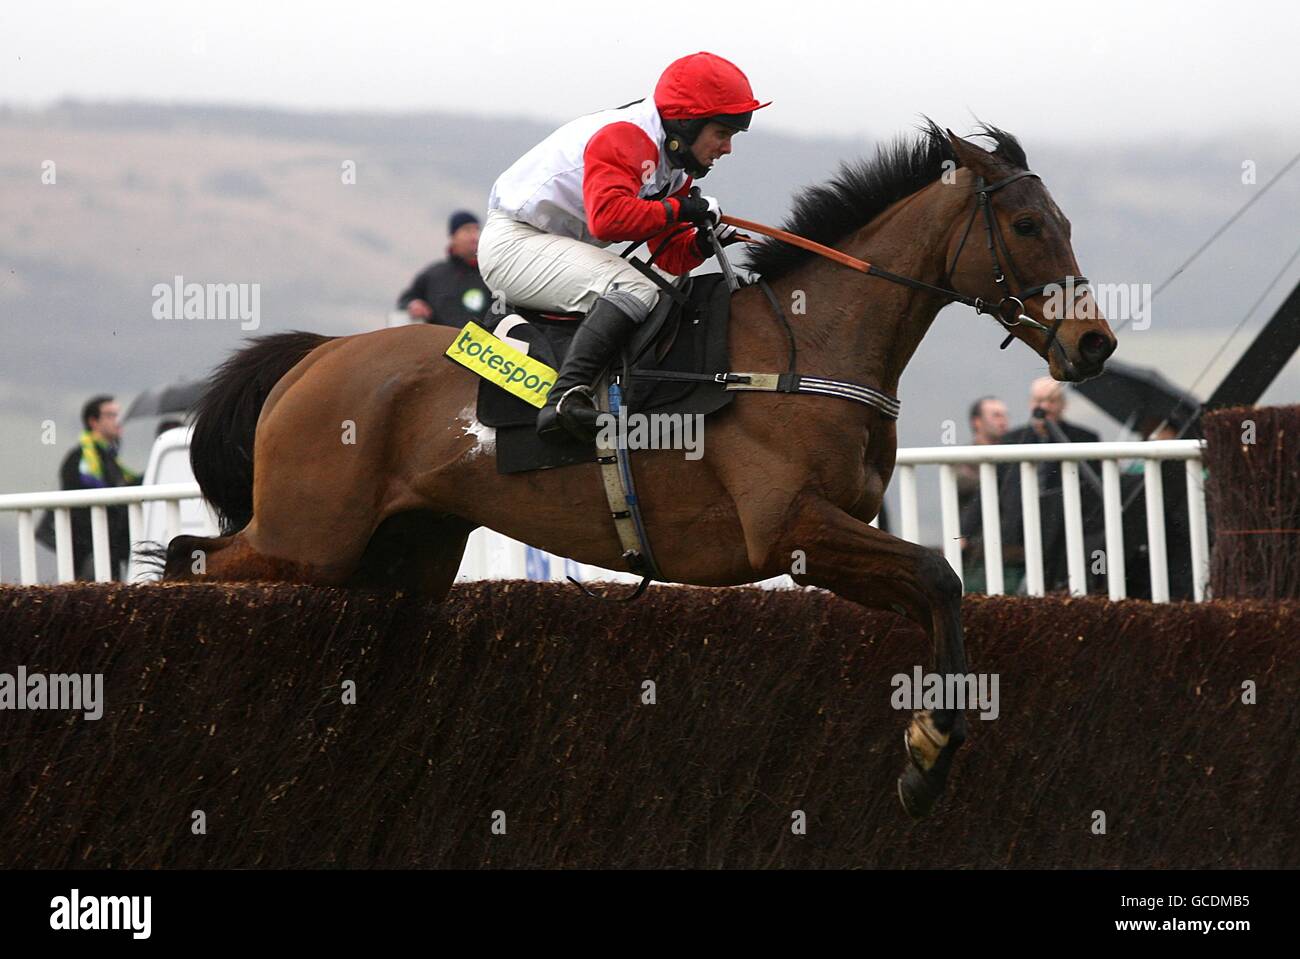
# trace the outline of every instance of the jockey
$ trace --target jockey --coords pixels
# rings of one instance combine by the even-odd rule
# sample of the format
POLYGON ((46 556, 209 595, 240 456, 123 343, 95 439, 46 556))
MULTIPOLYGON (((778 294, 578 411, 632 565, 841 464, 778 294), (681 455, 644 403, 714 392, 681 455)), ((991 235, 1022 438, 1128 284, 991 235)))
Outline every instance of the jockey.
MULTIPOLYGON (((715 160, 731 152, 732 133, 748 130, 752 112, 769 104, 756 101, 744 72, 723 58, 703 51, 674 61, 659 78, 653 98, 583 116, 559 128, 508 168, 493 185, 478 251, 480 271, 490 291, 514 305, 542 311, 586 313, 538 419, 538 434, 549 439, 569 434, 588 439, 597 434, 597 415, 591 385, 637 324, 648 318, 660 295, 659 285, 606 247, 614 241, 646 241, 651 252, 675 230, 681 230, 659 253, 654 266, 684 276, 713 254, 696 225, 718 224, 722 213, 716 198, 688 196, 693 178, 705 177, 715 160)), ((739 239, 733 227, 718 225, 716 236, 723 244, 739 239)))

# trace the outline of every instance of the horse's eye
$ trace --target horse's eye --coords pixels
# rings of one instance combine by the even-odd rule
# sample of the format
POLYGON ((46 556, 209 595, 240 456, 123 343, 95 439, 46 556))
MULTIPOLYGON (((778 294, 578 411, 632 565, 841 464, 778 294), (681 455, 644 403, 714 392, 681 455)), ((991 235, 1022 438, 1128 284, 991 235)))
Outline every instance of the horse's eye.
POLYGON ((1033 220, 1026 218, 1022 218, 1014 223, 1013 228, 1018 235, 1025 236, 1032 236, 1037 235, 1039 231, 1037 225, 1033 220))

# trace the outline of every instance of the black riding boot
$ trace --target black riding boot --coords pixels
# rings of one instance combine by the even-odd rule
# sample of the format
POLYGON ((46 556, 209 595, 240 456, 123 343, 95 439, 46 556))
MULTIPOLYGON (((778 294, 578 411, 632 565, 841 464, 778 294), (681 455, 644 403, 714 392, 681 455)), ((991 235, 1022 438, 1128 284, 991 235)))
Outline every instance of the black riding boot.
POLYGON ((603 297, 598 299, 576 332, 547 401, 538 413, 537 432, 544 439, 557 439, 569 435, 586 440, 594 439, 598 432, 597 411, 591 386, 609 361, 614 357, 638 323, 611 301, 603 297))

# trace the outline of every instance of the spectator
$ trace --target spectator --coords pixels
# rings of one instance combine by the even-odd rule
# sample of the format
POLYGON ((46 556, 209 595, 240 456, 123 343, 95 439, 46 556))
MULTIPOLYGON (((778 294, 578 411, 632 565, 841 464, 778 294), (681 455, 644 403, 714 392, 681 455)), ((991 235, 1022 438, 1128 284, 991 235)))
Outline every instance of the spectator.
POLYGON ((458 211, 449 218, 447 259, 430 265, 417 276, 399 298, 398 305, 415 321, 461 328, 469 321, 481 322, 490 305, 490 297, 479 271, 477 256, 480 227, 478 219, 468 211, 458 211))
MULTIPOLYGON (((1030 398, 1031 420, 1008 431, 1001 442, 1008 444, 1030 444, 1064 442, 1099 442, 1100 437, 1094 432, 1063 419, 1066 402, 1061 384, 1049 377, 1042 377, 1032 381, 1030 398)), ((1038 463, 1039 507, 1045 590, 1050 591, 1068 589, 1068 559, 1066 549, 1062 471, 1060 462, 1038 463)), ((1024 576, 1023 523, 1018 464, 1004 464, 999 469, 999 496, 1004 550, 1009 562, 1014 558, 1020 575, 1024 576)), ((1096 461, 1080 462, 1080 490, 1085 538, 1085 563, 1091 569, 1094 548, 1101 548, 1105 541, 1101 518, 1100 463, 1096 461)), ((1104 582, 1093 575, 1088 589, 1099 589, 1104 582)))
MULTIPOLYGON (((90 399, 82 409, 81 420, 84 428, 77 445, 65 456, 60 469, 61 490, 71 490, 121 487, 140 484, 143 478, 119 463, 117 455, 123 433, 119 420, 120 407, 111 396, 101 395, 90 399)), ((71 509, 72 545, 75 577, 80 580, 94 580, 93 546, 89 508, 71 509)), ((114 506, 107 509, 109 532, 111 574, 114 579, 123 578, 119 566, 129 559, 130 544, 127 506, 114 506)), ((51 549, 55 549, 54 515, 51 510, 43 518, 37 534, 39 540, 51 549)))
MULTIPOLYGON (((955 467, 958 496, 960 530, 962 531, 963 577, 967 592, 984 592, 986 587, 983 556, 982 517, 980 493, 980 473, 978 464, 964 463, 955 467)), ((1006 404, 995 396, 984 396, 976 400, 970 408, 968 418, 971 434, 971 445, 993 445, 999 443, 1007 430, 1009 421, 1006 404)), ((1014 591, 1008 583, 1007 590, 1014 591)))
MULTIPOLYGON (((1040 377, 1032 382, 1030 396, 1031 418, 1030 422, 1009 431, 1001 442, 1011 444, 1044 442, 1100 442, 1100 437, 1095 432, 1063 420, 1066 401, 1062 384, 1049 377, 1040 377), (1064 439, 1059 438, 1058 432, 1064 435, 1064 439)), ((1059 464, 1045 464, 1054 468, 1055 472, 1059 478, 1059 464)))

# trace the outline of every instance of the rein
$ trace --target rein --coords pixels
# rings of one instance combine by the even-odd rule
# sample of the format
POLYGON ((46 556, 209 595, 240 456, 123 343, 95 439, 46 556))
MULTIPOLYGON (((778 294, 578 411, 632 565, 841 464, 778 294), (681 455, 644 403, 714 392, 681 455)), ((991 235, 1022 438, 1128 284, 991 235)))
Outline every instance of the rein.
MULTIPOLYGON (((982 177, 977 178, 974 193, 976 201, 946 276, 951 277, 976 217, 983 211, 995 282, 1003 293, 1003 298, 995 303, 951 289, 897 274, 796 234, 753 221, 727 215, 721 217, 722 222, 741 229, 752 231, 809 251, 851 269, 901 285, 938 293, 951 300, 973 308, 977 314, 993 316, 1007 330, 1023 325, 1048 335, 1044 353, 1056 347, 1067 367, 1071 365, 1057 336, 1066 311, 1061 314, 1050 328, 1026 315, 1024 301, 1043 294, 1052 285, 1079 287, 1089 284, 1085 276, 1068 276, 1012 293, 1001 264, 1004 255, 1017 282, 1020 278, 992 212, 991 194, 1024 177, 1039 177, 1031 171, 1020 171, 988 186, 982 177)), ((1005 350, 1014 337, 1010 333, 1000 347, 1005 350)))

